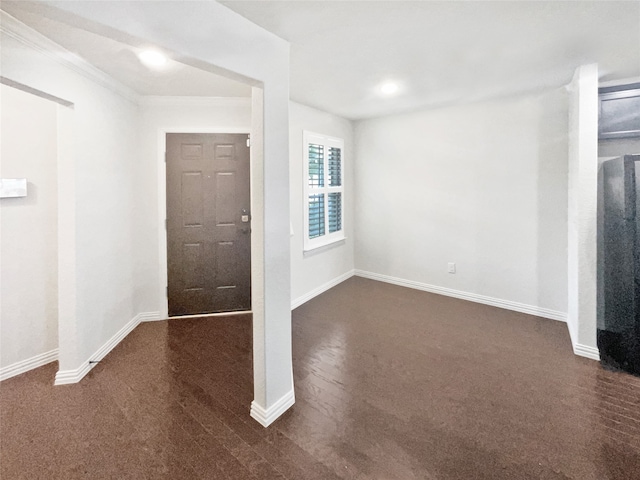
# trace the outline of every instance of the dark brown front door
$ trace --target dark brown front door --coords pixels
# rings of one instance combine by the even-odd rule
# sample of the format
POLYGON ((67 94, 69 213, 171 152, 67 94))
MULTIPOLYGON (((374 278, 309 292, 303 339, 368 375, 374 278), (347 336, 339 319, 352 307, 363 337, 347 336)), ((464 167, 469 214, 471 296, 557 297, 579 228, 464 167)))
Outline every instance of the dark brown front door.
POLYGON ((204 134, 168 133, 166 138, 167 148, 167 210, 168 298, 169 316, 220 312, 250 309, 250 202, 249 149, 246 134, 204 134))

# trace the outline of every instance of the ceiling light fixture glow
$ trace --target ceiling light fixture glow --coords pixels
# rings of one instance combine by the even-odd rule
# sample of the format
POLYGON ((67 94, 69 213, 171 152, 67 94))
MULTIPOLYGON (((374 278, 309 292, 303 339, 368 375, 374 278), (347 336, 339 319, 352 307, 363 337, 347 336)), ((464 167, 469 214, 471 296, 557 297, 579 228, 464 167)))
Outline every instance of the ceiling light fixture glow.
POLYGON ((156 50, 144 50, 138 55, 142 63, 152 68, 160 68, 166 65, 168 60, 166 56, 162 53, 156 50))
POLYGON ((382 94, 385 95, 393 95, 399 92, 399 87, 397 83, 393 82, 386 82, 381 85, 379 89, 382 94))

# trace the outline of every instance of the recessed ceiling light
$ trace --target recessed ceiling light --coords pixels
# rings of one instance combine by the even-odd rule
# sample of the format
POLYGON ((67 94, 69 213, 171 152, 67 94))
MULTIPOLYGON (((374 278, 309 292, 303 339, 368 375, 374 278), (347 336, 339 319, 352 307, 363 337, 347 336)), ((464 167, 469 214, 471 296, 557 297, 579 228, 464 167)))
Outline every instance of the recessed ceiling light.
POLYGON ((399 86, 397 83, 393 82, 386 82, 381 85, 379 89, 382 94, 385 95, 393 95, 399 92, 399 86))
POLYGON ((152 68, 160 68, 166 65, 168 59, 166 55, 161 52, 157 50, 144 50, 138 55, 142 63, 152 68))

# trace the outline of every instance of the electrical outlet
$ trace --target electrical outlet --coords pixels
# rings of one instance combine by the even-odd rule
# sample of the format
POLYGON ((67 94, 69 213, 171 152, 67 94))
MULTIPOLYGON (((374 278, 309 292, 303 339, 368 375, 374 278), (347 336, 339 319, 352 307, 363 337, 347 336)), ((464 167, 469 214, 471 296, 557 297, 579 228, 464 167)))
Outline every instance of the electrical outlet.
POLYGON ((449 262, 448 265, 448 273, 453 274, 457 273, 456 272, 456 264, 452 262, 449 262))

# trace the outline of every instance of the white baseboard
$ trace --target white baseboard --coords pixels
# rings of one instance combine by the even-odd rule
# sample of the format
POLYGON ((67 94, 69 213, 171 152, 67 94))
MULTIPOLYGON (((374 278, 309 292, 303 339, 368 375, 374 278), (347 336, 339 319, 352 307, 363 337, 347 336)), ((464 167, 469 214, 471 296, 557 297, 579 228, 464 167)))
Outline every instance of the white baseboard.
POLYGON ((303 295, 299 297, 292 301, 291 308, 292 310, 302 305, 313 298, 321 294, 346 280, 350 278, 355 275, 355 270, 351 270, 339 276, 303 295))
POLYGON ((253 418, 264 427, 268 427, 272 423, 278 418, 295 403, 295 394, 293 389, 292 389, 273 405, 267 409, 265 409, 254 401, 252 400, 250 416, 253 418))
MULTIPOLYGON (((162 320, 179 320, 186 319, 220 317, 238 316, 243 315, 251 314, 253 310, 240 310, 238 311, 220 312, 216 313, 200 314, 184 315, 180 315, 172 316, 162 320)), ((160 317, 156 320, 161 320, 160 317)))
POLYGON ((79 382, 96 364, 90 364, 88 359, 82 365, 75 369, 71 370, 59 370, 56 374, 54 385, 60 385, 73 384, 79 382))
POLYGON ((594 347, 589 346, 580 344, 573 344, 573 350, 575 355, 599 361, 600 359, 599 349, 594 347))
POLYGON ((20 361, 7 366, 0 369, 0 381, 5 380, 58 360, 59 349, 55 349, 50 351, 34 356, 25 360, 20 361))
POLYGON ((160 312, 145 312, 138 314, 140 321, 140 322, 144 322, 159 321, 166 320, 166 318, 162 318, 160 312))
POLYGON ((361 270, 355 270, 355 275, 362 277, 406 287, 470 301, 519 312, 559 321, 567 322, 567 314, 563 312, 491 297, 418 282, 361 270))
POLYGON ((61 385, 77 383, 97 364, 92 362, 99 362, 129 334, 134 329, 143 321, 149 321, 156 320, 159 316, 159 312, 144 312, 138 314, 118 331, 118 332, 76 369, 66 370, 59 370, 56 375, 55 381, 55 385, 61 385))
POLYGON ((600 360, 599 348, 593 347, 583 344, 577 343, 577 336, 573 329, 574 322, 567 322, 570 337, 574 354, 580 356, 598 361, 600 360))

